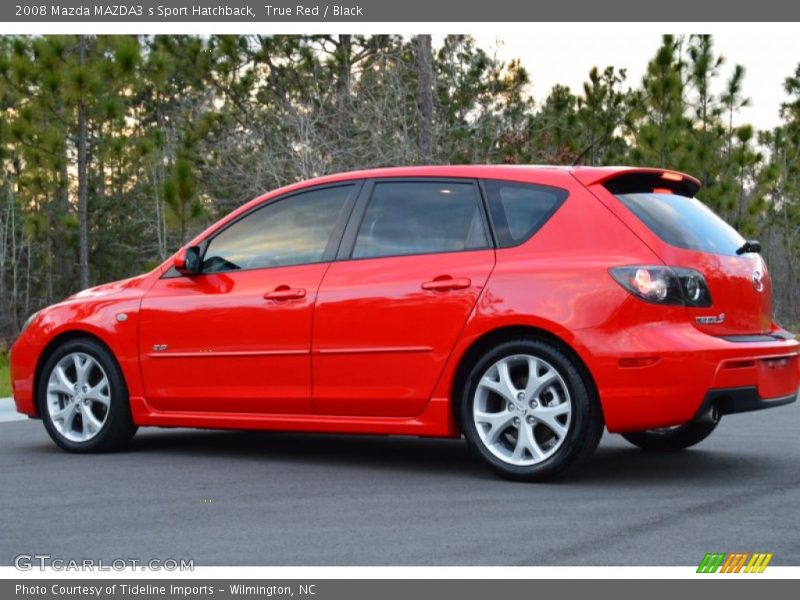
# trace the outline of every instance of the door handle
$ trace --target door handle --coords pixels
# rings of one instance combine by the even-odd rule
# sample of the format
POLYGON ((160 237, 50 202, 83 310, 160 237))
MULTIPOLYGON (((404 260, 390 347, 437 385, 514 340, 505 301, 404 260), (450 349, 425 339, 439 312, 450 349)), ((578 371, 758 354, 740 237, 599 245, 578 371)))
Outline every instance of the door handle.
POLYGON ((274 291, 264 293, 263 298, 270 300, 283 301, 295 299, 303 299, 306 295, 306 290, 302 288, 292 288, 287 285, 282 285, 277 287, 274 291))
POLYGON ((465 277, 459 278, 453 278, 449 276, 440 276, 431 281, 428 281, 421 284, 421 288, 424 290, 437 291, 448 291, 467 288, 471 286, 471 280, 465 277))

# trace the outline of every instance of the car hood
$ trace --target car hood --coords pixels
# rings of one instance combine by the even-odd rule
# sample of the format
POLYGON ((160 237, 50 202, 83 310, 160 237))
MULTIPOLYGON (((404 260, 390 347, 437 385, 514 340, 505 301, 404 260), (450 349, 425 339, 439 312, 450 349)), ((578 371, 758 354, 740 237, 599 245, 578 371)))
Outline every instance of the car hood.
POLYGON ((144 274, 133 277, 103 284, 83 290, 67 298, 66 301, 98 299, 124 293, 127 295, 141 295, 144 291, 143 284, 147 279, 150 274, 144 274))

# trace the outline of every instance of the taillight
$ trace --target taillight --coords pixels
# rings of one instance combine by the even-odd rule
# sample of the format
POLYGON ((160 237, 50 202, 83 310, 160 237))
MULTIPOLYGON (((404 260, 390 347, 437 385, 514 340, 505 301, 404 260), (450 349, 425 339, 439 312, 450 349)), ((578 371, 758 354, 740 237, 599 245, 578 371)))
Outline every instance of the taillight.
POLYGON ((710 292, 703 274, 696 270, 684 268, 660 266, 624 266, 610 269, 610 274, 620 285, 634 295, 646 301, 660 304, 673 305, 683 305, 693 307, 710 307, 712 303, 710 292))

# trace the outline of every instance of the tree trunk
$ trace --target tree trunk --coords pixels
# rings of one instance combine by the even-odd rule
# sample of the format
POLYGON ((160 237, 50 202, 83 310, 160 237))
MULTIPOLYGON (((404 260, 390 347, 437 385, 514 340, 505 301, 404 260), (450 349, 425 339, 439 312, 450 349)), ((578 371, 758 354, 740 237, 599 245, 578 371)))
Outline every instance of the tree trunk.
POLYGON ((12 321, 15 331, 18 331, 21 324, 19 317, 19 286, 18 281, 19 273, 16 224, 16 183, 19 179, 21 168, 18 159, 14 161, 14 173, 9 182, 10 224, 11 238, 11 253, 10 260, 12 280, 11 299, 12 321))
POLYGON ((46 221, 45 236, 45 252, 46 256, 45 269, 45 281, 46 303, 48 305, 53 304, 54 300, 53 265, 54 260, 53 243, 53 228, 52 223, 53 219, 52 200, 49 196, 45 196, 45 215, 46 221))
MULTIPOLYGON (((80 284, 82 289, 89 288, 89 250, 88 227, 88 176, 87 153, 87 109, 85 96, 81 93, 78 109, 78 139, 77 143, 78 159, 78 204, 79 226, 79 256, 80 284)), ((82 69, 84 65, 86 53, 86 38, 82 34, 78 39, 79 64, 82 69)))
POLYGON ((65 143, 63 159, 60 166, 56 196, 57 203, 55 213, 57 221, 50 225, 54 227, 55 243, 53 261, 54 271, 58 274, 55 281, 54 292, 59 298, 74 292, 71 282, 75 276, 74 263, 74 246, 64 237, 63 224, 59 216, 68 215, 71 211, 69 195, 69 176, 68 167, 70 163, 69 150, 65 143))
POLYGON ((419 111, 419 156, 420 162, 430 164, 433 160, 433 64, 431 35, 418 35, 417 40, 417 103, 419 111))
MULTIPOLYGON (((10 180, 6 180, 5 184, 7 204, 5 217, 0 220, 2 227, 0 234, 0 316, 0 327, 3 327, 5 331, 16 326, 11 311, 15 309, 6 290, 6 267, 9 242, 9 239, 14 240, 13 221, 14 205, 15 201, 12 184, 10 180)), ((13 269, 13 263, 11 265, 13 269)))
POLYGON ((335 170, 346 170, 354 168, 352 156, 350 133, 352 116, 350 106, 352 55, 352 35, 338 35, 338 58, 336 87, 337 91, 336 100, 336 136, 337 162, 335 166, 335 170))

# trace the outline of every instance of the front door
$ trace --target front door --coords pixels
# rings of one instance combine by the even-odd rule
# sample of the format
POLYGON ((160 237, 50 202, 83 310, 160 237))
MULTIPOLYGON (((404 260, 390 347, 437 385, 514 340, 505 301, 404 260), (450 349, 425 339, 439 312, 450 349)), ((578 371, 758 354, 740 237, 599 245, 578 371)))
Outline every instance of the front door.
POLYGON ((143 298, 140 315, 140 354, 147 401, 156 410, 225 413, 307 414, 312 412, 310 338, 317 289, 336 249, 355 185, 349 184, 315 189, 267 202, 226 227, 200 246, 204 249, 202 273, 189 277, 166 275, 143 298))

